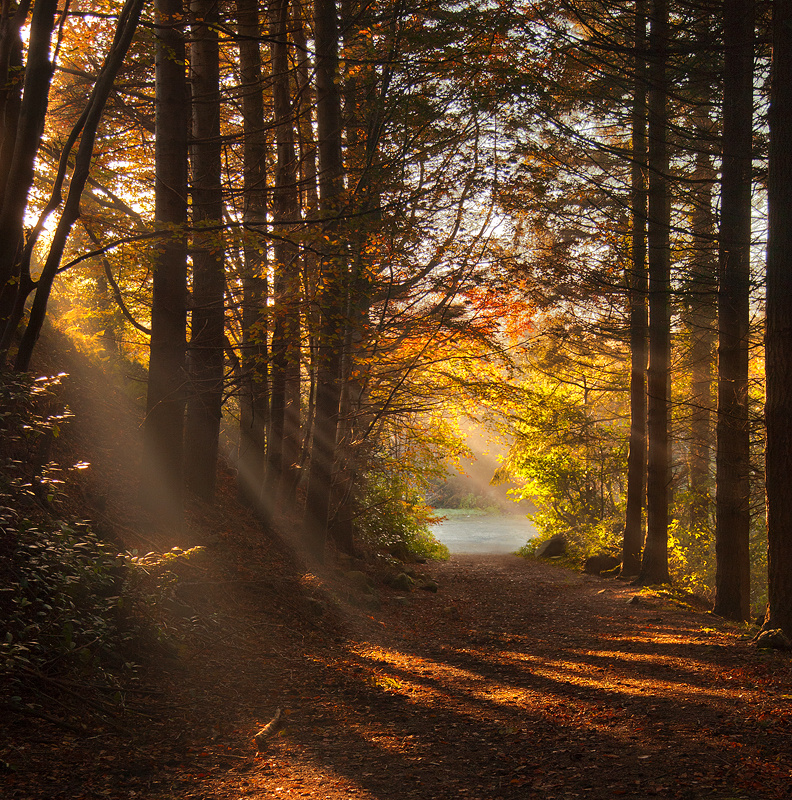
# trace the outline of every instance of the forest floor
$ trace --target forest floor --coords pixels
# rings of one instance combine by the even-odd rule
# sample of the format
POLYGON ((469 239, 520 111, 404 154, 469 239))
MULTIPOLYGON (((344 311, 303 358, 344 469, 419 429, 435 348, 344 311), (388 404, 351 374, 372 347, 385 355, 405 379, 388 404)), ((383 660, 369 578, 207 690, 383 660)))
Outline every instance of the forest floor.
MULTIPOLYGON (((263 533, 253 518, 238 510, 230 479, 225 478, 215 508, 193 507, 185 532, 171 535, 137 520, 129 470, 135 467, 134 450, 117 447, 135 428, 113 416, 126 402, 122 393, 79 408, 89 384, 101 395, 100 379, 72 374, 83 396, 72 399, 75 456, 89 448, 94 472, 83 492, 95 519, 132 549, 206 548, 200 557, 182 567, 162 628, 170 632, 167 643, 140 654, 140 664, 113 713, 88 716, 76 711, 71 731, 54 722, 10 715, 0 722, 0 799, 133 798, 167 799, 318 798, 325 800, 444 800, 662 798, 746 800, 792 797, 792 665, 789 654, 755 649, 746 632, 661 591, 641 591, 625 583, 582 575, 552 564, 501 555, 454 555, 449 561, 415 565, 419 580, 434 579, 439 590, 399 592, 378 581, 382 570, 369 563, 329 562, 323 569, 306 569, 284 543, 289 536, 263 533), (285 728, 258 753, 252 736, 282 708, 285 728), (349 578, 350 569, 371 573, 374 591, 349 578)), ((90 687, 73 684, 70 691, 91 700, 90 687)))

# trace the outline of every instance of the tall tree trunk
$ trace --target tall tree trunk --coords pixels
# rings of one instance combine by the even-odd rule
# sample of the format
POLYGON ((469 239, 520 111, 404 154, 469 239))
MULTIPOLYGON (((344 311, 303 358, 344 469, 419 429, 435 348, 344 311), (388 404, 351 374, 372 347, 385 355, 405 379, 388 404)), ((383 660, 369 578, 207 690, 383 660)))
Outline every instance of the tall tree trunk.
POLYGON ((648 435, 647 478, 647 534, 639 578, 642 585, 669 583, 668 554, 668 535, 670 492, 670 438, 669 434, 670 386, 670 194, 668 185, 669 163, 667 138, 668 118, 668 87, 667 62, 669 27, 667 0, 653 0, 650 25, 649 94, 648 114, 649 164, 648 221, 649 321, 649 363, 647 375, 647 431, 648 435))
POLYGON ((753 77, 754 47, 754 6, 752 0, 723 0, 724 58, 723 132, 718 312, 718 380, 716 557, 717 561, 715 613, 736 620, 748 620, 750 612, 749 502, 750 438, 748 397, 751 204, 753 77))
POLYGON ((185 470, 187 487, 196 495, 210 501, 215 488, 223 389, 224 345, 224 300, 225 284, 222 221, 223 202, 221 180, 222 156, 220 133, 220 102, 218 24, 218 10, 216 0, 193 0, 191 7, 192 15, 191 76, 193 116, 193 143, 191 147, 193 244, 193 283, 190 344, 188 352, 191 390, 188 400, 185 434, 186 449, 185 470))
POLYGON ((266 437, 269 415, 269 397, 267 372, 268 352, 267 273, 268 267, 267 246, 263 239, 266 232, 267 216, 266 160, 267 146, 260 48, 261 28, 257 0, 237 0, 243 125, 244 259, 242 327, 242 361, 243 375, 240 396, 240 413, 238 483, 240 498, 253 509, 262 511, 262 493, 264 476, 266 437))
POLYGON ((646 486, 647 437, 646 430, 646 383, 648 314, 647 309, 646 236, 647 199, 646 182, 647 134, 646 79, 646 0, 635 0, 635 48, 632 123, 631 207, 632 214, 631 255, 627 281, 629 295, 631 372, 630 389, 630 432, 628 464, 626 513, 622 552, 621 575, 636 576, 640 570, 644 535, 643 514, 646 486))
POLYGON ((339 220, 344 196, 340 94, 336 83, 338 75, 338 24, 335 0, 314 0, 314 30, 316 53, 316 77, 320 215, 323 223, 324 238, 320 246, 321 272, 318 300, 320 318, 315 416, 305 514, 305 534, 307 548, 315 559, 323 560, 327 534, 332 492, 332 479, 341 389, 340 374, 346 301, 347 270, 346 255, 341 241, 339 220))
POLYGON ((699 142, 694 174, 693 209, 690 223, 694 250, 690 279, 691 296, 687 319, 692 341, 690 347, 691 374, 690 393, 690 444, 688 450, 688 474, 690 505, 690 529, 708 542, 711 511, 711 468, 713 444, 713 392, 715 365, 716 303, 718 260, 714 248, 715 220, 712 201, 716 174, 710 157, 706 150, 711 127, 708 118, 697 125, 699 142))
POLYGON ((316 222, 319 206, 317 179, 317 151, 314 132, 315 91, 310 79, 313 71, 306 35, 306 10, 303 2, 293 2, 294 18, 293 35, 297 56, 297 106, 300 161, 299 166, 300 203, 308 230, 314 230, 313 241, 308 241, 301 254, 308 357, 308 380, 307 403, 302 430, 302 446, 299 465, 304 465, 310 452, 315 411, 316 376, 318 365, 316 341, 320 326, 317 302, 319 262, 315 241, 320 238, 320 232, 316 231, 316 222))
POLYGON ((154 251, 150 352, 144 442, 143 487, 144 499, 156 514, 168 521, 179 521, 182 513, 183 481, 183 437, 185 372, 187 244, 186 239, 187 207, 189 99, 185 66, 184 10, 182 0, 158 0, 156 8, 155 183, 155 224, 166 233, 154 251))
POLYGON ((789 478, 792 467, 792 39, 789 34, 792 24, 792 0, 773 0, 773 49, 770 109, 770 136, 768 190, 768 211, 767 282, 765 354, 766 362, 766 397, 765 416, 767 429, 766 476, 768 544, 768 609, 765 628, 782 628, 792 638, 792 493, 789 486, 789 478))
MULTIPOLYGON (((53 283, 58 272, 69 235, 80 214, 80 204, 84 188, 88 179, 97 131, 107 99, 114 86, 116 76, 123 63, 137 27, 144 0, 127 0, 119 16, 115 36, 98 76, 85 109, 70 138, 75 143, 79 135, 79 145, 76 152, 66 200, 51 241, 45 262, 39 277, 35 283, 36 290, 28 321, 21 339, 15 365, 16 371, 27 371, 33 351, 43 325, 53 283)), ((49 207, 56 207, 61 201, 60 181, 56 179, 49 207)), ((72 146, 67 144, 61 157, 62 165, 72 146)), ((27 241, 26 251, 30 251, 31 241, 27 241)))
POLYGON ((23 0, 12 14, 8 6, 4 7, 0 24, 0 198, 4 197, 12 164, 21 107, 23 82, 13 78, 23 69, 23 46, 21 29, 26 20, 32 0, 23 0))
MULTIPOLYGON (((41 0, 34 5, 30 21, 24 77, 24 88, 13 137, 13 154, 5 180, 4 191, 0 205, 0 328, 6 328, 10 320, 19 291, 31 291, 30 280, 21 281, 21 266, 19 259, 23 244, 23 228, 28 194, 33 183, 35 161, 43 132, 53 71, 50 53, 57 6, 56 0, 41 0)), ((10 136, 11 130, 4 132, 10 136)))
POLYGON ((291 100, 289 49, 290 0, 276 0, 272 5, 270 31, 272 56, 273 90, 277 156, 273 197, 273 229, 275 236, 275 259, 272 356, 271 417, 267 453, 266 500, 275 507, 294 508, 299 470, 299 405, 300 399, 299 344, 299 253, 297 245, 291 240, 300 215, 294 130, 295 118, 291 100))

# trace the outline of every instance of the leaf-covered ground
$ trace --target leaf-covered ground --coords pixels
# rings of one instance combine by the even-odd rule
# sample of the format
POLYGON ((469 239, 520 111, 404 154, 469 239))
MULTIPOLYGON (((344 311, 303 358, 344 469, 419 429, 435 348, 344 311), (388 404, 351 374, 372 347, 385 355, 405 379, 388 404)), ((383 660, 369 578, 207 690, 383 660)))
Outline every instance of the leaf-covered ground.
POLYGON ((789 654, 757 650, 738 629, 657 593, 641 593, 624 583, 585 576, 552 565, 508 556, 455 556, 448 562, 416 566, 423 577, 437 580, 439 591, 398 592, 379 582, 380 573, 367 565, 329 562, 325 570, 305 570, 282 543, 237 510, 232 485, 226 480, 216 510, 193 509, 187 533, 177 535, 145 529, 134 517, 134 449, 113 447, 125 435, 107 402, 77 412, 72 447, 92 444, 93 482, 84 492, 94 518, 130 547, 161 549, 202 545, 204 556, 180 568, 178 588, 160 622, 171 634, 139 655, 144 664, 117 699, 81 684, 38 684, 39 695, 52 693, 51 716, 73 729, 39 718, 7 714, 0 719, 0 797, 5 799, 164 798, 298 798, 392 800, 461 798, 465 800, 595 798, 775 799, 792 797, 792 669, 789 654), (252 736, 281 708, 287 726, 257 754, 252 736), (351 568, 369 570, 376 582, 373 595, 345 575, 351 568), (99 715, 82 713, 82 706, 117 710, 99 715))
POLYGON ((246 549, 221 530, 205 561, 178 593, 190 629, 179 646, 150 665, 127 696, 129 708, 108 726, 73 735, 45 722, 7 720, 0 757, 13 768, 4 774, 1 795, 10 798, 351 798, 646 798, 780 798, 792 796, 792 680, 789 656, 758 650, 707 615, 679 608, 664 597, 646 596, 632 604, 633 588, 509 556, 457 556, 447 563, 420 567, 441 585, 437 594, 416 589, 406 595, 378 586, 379 603, 350 587, 342 576, 288 575, 288 563, 258 558, 252 542, 246 549), (277 710, 282 707, 287 727, 258 755, 251 737, 277 710), (226 557, 238 546, 238 564, 226 557))

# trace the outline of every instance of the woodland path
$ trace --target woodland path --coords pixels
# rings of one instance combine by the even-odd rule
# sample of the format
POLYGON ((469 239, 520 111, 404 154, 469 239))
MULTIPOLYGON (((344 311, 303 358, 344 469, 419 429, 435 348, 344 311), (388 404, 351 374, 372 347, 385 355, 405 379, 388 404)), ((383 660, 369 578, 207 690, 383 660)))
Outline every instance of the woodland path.
MULTIPOLYGON (((773 800, 792 797, 792 663, 789 654, 757 650, 740 629, 656 593, 641 593, 621 582, 590 577, 550 564, 508 556, 463 556, 415 567, 439 584, 439 591, 399 593, 376 580, 377 599, 354 588, 332 559, 322 573, 305 570, 282 543, 240 512, 232 479, 225 476, 214 508, 192 508, 185 535, 151 530, 139 519, 134 493, 139 420, 131 414, 128 393, 78 361, 67 366, 75 420, 59 441, 63 463, 89 460, 88 483, 73 495, 73 515, 92 515, 98 528, 128 549, 164 551, 174 547, 204 546, 203 557, 184 566, 166 614, 155 620, 170 644, 150 647, 124 699, 125 710, 101 722, 80 713, 80 687, 52 705, 60 715, 70 706, 84 734, 29 718, 0 718, 0 800, 225 800, 299 798, 318 800, 530 800, 679 798, 683 800, 773 800), (281 707, 289 725, 258 755, 251 737, 281 707)), ((41 371, 57 372, 68 359, 62 356, 41 371)), ((379 577, 371 563, 359 566, 379 577)))
POLYGON ((221 525, 207 542, 208 561, 183 579, 175 607, 190 624, 178 650, 140 676, 140 686, 160 693, 132 698, 120 732, 101 730, 82 738, 45 728, 17 740, 19 769, 0 791, 2 798, 299 798, 389 800, 412 798, 483 800, 502 798, 783 798, 792 796, 792 677, 789 655, 756 650, 734 629, 655 594, 630 603, 637 590, 622 583, 583 576, 555 566, 508 556, 458 556, 419 568, 441 585, 437 594, 417 589, 405 596, 381 586, 379 608, 337 575, 284 577, 286 564, 264 563, 221 525), (284 708, 289 726, 258 755, 250 738, 278 706, 284 708))

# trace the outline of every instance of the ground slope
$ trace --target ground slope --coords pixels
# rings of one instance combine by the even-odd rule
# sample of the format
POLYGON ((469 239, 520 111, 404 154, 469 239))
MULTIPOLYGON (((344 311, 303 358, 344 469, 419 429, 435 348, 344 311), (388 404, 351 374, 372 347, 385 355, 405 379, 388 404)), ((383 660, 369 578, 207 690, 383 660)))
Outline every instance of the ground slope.
MULTIPOLYGON (((7 715, 0 723, 0 799, 169 798, 292 798, 392 800, 613 798, 792 798, 792 673, 788 654, 756 650, 740 630, 658 594, 641 594, 624 583, 581 575, 550 564, 507 556, 455 556, 448 562, 416 566, 439 590, 398 592, 380 583, 373 565, 330 562, 324 569, 302 565, 287 546, 294 528, 284 523, 279 533, 266 530, 237 506, 231 476, 222 476, 216 507, 192 506, 184 531, 162 530, 138 513, 134 491, 139 422, 129 411, 128 397, 101 373, 72 362, 66 387, 76 419, 60 446, 75 460, 91 461, 93 468, 79 472, 71 506, 129 550, 204 547, 202 556, 180 568, 177 586, 162 610, 154 612, 163 637, 137 653, 141 665, 120 696, 118 711, 95 718, 76 713, 71 730, 45 720, 7 715), (257 754, 252 737, 281 708, 287 726, 257 754), (376 582, 373 593, 348 576, 351 567, 369 572, 376 582)), ((92 702, 89 685, 53 686, 53 717, 69 723, 68 709, 92 702)))
POLYGON ((757 650, 709 617, 652 596, 632 604, 633 589, 511 556, 464 556, 422 568, 440 584, 437 594, 417 589, 404 596, 382 586, 378 606, 337 577, 262 578, 251 550, 240 573, 232 563, 205 565, 184 588, 181 600, 194 625, 177 650, 142 674, 128 713, 115 719, 118 730, 100 727, 85 736, 71 735, 43 723, 32 732, 28 724, 4 744, 4 759, 15 763, 0 796, 18 798, 286 798, 468 798, 775 798, 789 797, 792 786, 792 689, 788 656, 757 650), (281 707, 288 726, 258 755, 251 736, 281 707))

